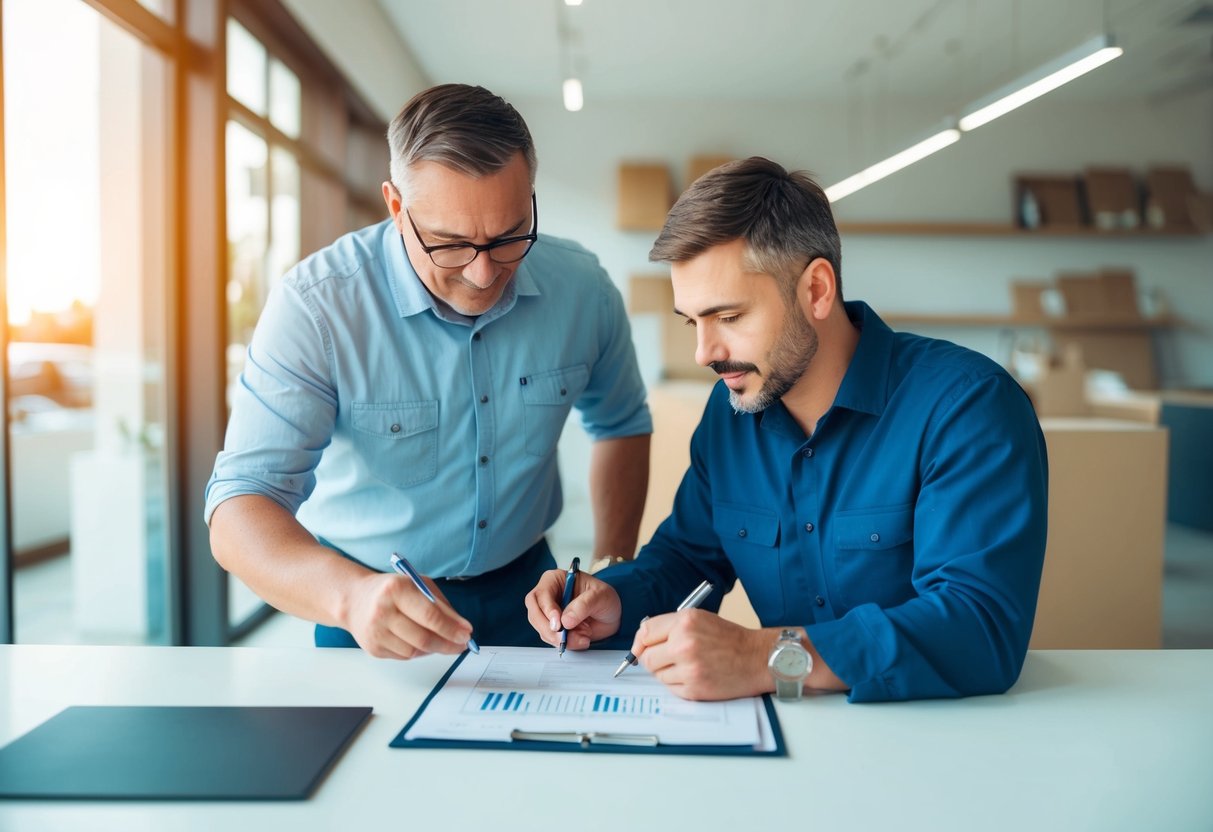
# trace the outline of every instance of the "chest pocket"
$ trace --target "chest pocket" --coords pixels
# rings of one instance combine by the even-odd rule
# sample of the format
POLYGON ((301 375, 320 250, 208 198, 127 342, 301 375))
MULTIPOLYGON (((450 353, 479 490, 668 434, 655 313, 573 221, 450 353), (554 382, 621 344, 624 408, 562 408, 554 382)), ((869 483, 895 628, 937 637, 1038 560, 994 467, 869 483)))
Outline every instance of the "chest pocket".
POLYGON ((727 503, 715 503, 713 507, 713 527, 757 615, 763 622, 784 620, 785 602, 779 555, 780 524, 778 515, 767 509, 727 503))
POLYGON ((553 453, 573 403, 578 399, 588 383, 589 371, 586 365, 580 364, 530 375, 520 380, 521 397, 523 402, 526 449, 529 454, 541 457, 553 453))
POLYGON ((439 402, 435 400, 424 401, 379 403, 353 402, 351 412, 352 437, 363 461, 373 476, 390 485, 401 487, 413 485, 433 479, 437 472, 439 402))
POLYGON ((913 571, 913 505, 840 514, 833 518, 835 544, 832 562, 832 582, 834 591, 847 607, 873 602, 885 606, 892 606, 913 597, 914 591, 911 582, 913 571))

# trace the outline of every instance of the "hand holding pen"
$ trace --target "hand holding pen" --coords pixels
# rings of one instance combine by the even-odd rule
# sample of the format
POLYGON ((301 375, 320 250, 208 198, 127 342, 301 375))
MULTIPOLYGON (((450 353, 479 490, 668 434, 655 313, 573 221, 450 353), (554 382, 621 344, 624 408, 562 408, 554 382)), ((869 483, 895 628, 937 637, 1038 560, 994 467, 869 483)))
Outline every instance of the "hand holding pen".
MULTIPOLYGON (((714 587, 711 583, 705 580, 678 605, 675 612, 697 608, 711 593, 714 587)), ((635 666, 638 662, 638 658, 633 651, 629 651, 624 658, 612 676, 617 677, 630 666, 635 666)), ((641 621, 642 625, 647 618, 647 616, 641 621)))
MULTIPOLYGON (((438 601, 420 574, 405 558, 393 552, 390 558, 390 563, 394 570, 407 577, 430 603, 437 605, 438 601)), ((467 641, 467 648, 474 653, 479 653, 480 649, 474 638, 469 637, 467 641)))
MULTIPOLYGON (((572 600, 577 575, 579 568, 579 557, 574 557, 569 568, 566 576, 561 606, 562 610, 568 606, 572 600)), ((558 648, 559 654, 562 658, 566 649, 568 632, 566 628, 562 627, 560 633, 560 640, 558 648)))

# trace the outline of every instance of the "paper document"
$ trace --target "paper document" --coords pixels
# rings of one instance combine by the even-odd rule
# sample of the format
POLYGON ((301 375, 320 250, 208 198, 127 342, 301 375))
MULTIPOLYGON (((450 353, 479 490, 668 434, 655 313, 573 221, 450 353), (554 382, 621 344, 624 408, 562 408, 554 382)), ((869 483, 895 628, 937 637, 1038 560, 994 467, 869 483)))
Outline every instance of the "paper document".
POLYGON ((437 691, 405 735, 407 740, 428 739, 510 741, 513 732, 559 733, 566 732, 608 734, 617 737, 655 738, 662 745, 738 745, 763 750, 775 747, 766 711, 759 697, 719 702, 691 702, 677 697, 640 665, 615 678, 611 676, 625 654, 621 651, 567 651, 562 658, 554 648, 483 647, 478 655, 466 654, 441 689, 437 691))

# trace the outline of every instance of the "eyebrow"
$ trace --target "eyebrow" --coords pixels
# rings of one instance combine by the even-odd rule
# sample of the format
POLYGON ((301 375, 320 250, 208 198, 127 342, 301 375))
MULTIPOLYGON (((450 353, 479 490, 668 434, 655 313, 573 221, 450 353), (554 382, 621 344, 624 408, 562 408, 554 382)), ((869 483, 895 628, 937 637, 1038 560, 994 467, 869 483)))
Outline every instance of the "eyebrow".
MULTIPOLYGON (((741 308, 743 304, 739 302, 720 304, 700 311, 697 317, 701 318, 710 317, 726 311, 734 311, 741 308)), ((675 307, 673 311, 678 315, 689 318, 691 316, 675 307)))
MULTIPOLYGON (((446 231, 426 230, 427 234, 436 239, 452 241, 469 241, 466 236, 446 231)), ((513 226, 501 233, 490 238, 490 242, 508 237, 514 235, 527 220, 521 219, 513 226)))

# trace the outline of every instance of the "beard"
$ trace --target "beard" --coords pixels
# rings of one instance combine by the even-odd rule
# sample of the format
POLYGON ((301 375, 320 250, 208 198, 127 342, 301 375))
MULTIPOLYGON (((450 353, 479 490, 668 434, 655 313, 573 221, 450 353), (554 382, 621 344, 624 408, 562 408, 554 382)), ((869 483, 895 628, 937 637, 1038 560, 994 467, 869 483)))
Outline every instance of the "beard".
MULTIPOLYGON (((729 390, 729 402, 736 413, 757 413, 766 409, 784 396, 804 374, 816 354, 819 344, 815 329, 806 319, 798 304, 792 303, 788 307, 780 333, 768 355, 769 368, 760 388, 751 401, 745 400, 741 392, 729 390)), ((710 366, 719 373, 734 372, 748 370, 762 378, 762 372, 753 364, 733 364, 729 362, 717 362, 710 366)))

